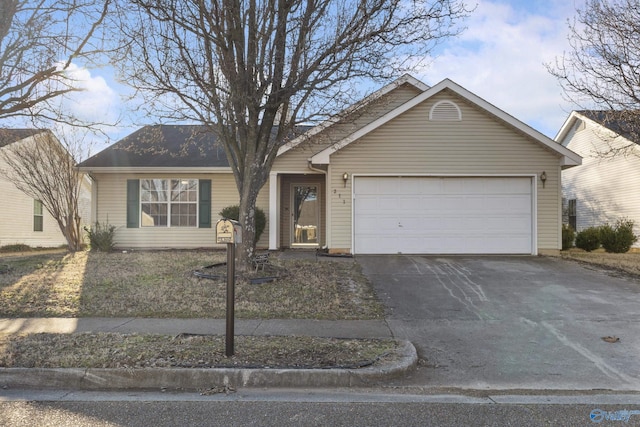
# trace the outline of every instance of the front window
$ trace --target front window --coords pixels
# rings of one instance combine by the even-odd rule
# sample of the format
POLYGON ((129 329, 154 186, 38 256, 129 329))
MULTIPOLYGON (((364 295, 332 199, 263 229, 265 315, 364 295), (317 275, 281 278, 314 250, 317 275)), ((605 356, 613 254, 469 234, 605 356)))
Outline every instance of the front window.
POLYGON ((146 179, 141 181, 141 226, 146 227, 197 227, 198 197, 198 179, 146 179))

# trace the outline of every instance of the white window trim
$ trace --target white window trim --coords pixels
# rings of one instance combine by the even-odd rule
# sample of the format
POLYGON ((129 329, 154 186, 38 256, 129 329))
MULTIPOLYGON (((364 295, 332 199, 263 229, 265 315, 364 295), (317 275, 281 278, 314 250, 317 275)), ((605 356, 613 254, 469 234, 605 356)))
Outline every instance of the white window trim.
POLYGON ((195 178, 141 178, 139 181, 139 210, 140 214, 139 223, 139 227, 151 229, 160 228, 175 228, 188 229, 199 228, 199 222, 200 184, 199 179, 195 178), (174 226, 171 225, 171 204, 191 204, 195 205, 195 225, 183 226, 178 225, 174 226), (143 206, 146 203, 152 203, 167 204, 167 225, 144 225, 143 216, 144 215, 143 206), (151 181, 156 180, 167 181, 167 198, 166 202, 151 202, 143 200, 143 187, 143 181, 151 181), (196 183, 195 191, 196 195, 196 200, 187 202, 173 201, 171 199, 171 181, 195 181, 196 183))

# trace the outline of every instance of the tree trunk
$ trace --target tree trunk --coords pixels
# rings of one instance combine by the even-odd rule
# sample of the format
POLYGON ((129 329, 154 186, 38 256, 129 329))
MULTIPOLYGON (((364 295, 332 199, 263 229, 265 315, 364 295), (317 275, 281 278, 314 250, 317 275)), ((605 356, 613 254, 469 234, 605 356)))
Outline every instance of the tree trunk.
POLYGON ((255 252, 255 238, 256 230, 255 221, 256 203, 259 191, 262 186, 255 177, 244 182, 240 193, 239 216, 239 221, 242 226, 242 243, 238 245, 236 253, 237 260, 236 267, 239 271, 249 271, 251 267, 251 263, 255 252))
POLYGON ((66 222, 58 221, 59 228, 66 240, 68 249, 70 252, 74 252, 78 251, 82 249, 82 240, 80 232, 80 226, 79 221, 74 220, 70 222, 68 217, 66 222))

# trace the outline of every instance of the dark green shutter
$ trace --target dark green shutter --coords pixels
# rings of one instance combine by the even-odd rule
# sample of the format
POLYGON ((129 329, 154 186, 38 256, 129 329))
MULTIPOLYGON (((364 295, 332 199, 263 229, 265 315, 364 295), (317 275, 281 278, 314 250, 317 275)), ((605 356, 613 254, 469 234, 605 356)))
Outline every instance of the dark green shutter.
POLYGON ((199 228, 211 228, 211 180, 199 180, 199 228))
POLYGON ((140 206, 139 199, 139 180, 135 179, 136 180, 127 180, 127 228, 139 228, 139 207, 140 206))

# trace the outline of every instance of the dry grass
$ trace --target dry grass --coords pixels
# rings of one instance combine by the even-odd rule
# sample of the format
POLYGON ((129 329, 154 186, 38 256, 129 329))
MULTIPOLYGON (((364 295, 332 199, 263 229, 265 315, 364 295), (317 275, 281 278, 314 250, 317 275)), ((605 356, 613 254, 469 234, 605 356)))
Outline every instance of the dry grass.
POLYGON ((640 277, 640 253, 629 253, 621 254, 607 253, 603 251, 586 252, 581 250, 574 249, 567 251, 561 251, 562 258, 573 260, 615 270, 634 276, 640 277))
MULTIPOLYGON (((0 262, 0 317, 134 317, 221 318, 225 316, 226 284, 224 279, 218 281, 194 277, 193 271, 225 259, 225 252, 201 251, 142 251, 136 252, 106 254, 90 252, 47 254, 5 257, 0 262)), ((274 260, 277 270, 287 272, 287 276, 272 283, 252 284, 239 280, 236 287, 236 317, 241 318, 305 318, 328 319, 367 319, 383 317, 383 310, 370 285, 355 263, 344 262, 284 261, 274 260)))
MULTIPOLYGON (((209 280, 194 276, 193 271, 225 260, 225 252, 186 251, 140 252, 123 253, 56 253, 4 256, 0 262, 0 317, 208 317, 221 318, 225 316, 226 280, 209 280)), ((236 354, 232 359, 224 356, 224 336, 170 336, 142 334, 87 333, 73 334, 0 335, 0 367, 71 367, 130 368, 163 367, 206 368, 223 367, 320 368, 365 366, 393 352, 397 344, 390 340, 342 340, 306 337, 236 337, 236 354)), ((275 259, 269 272, 287 273, 280 279, 272 283, 252 284, 239 279, 236 288, 236 318, 369 319, 383 317, 383 308, 357 264, 349 262, 282 261, 275 259)), ((223 267, 207 273, 224 274, 227 267, 223 267)))
POLYGON ((353 340, 307 337, 257 337, 241 336, 235 338, 235 355, 229 359, 225 355, 224 337, 214 336, 176 336, 104 333, 94 334, 36 334, 24 336, 0 336, 0 367, 55 368, 209 368, 232 367, 267 368, 357 368, 371 365, 381 358, 391 357, 398 343, 391 340, 353 340))

